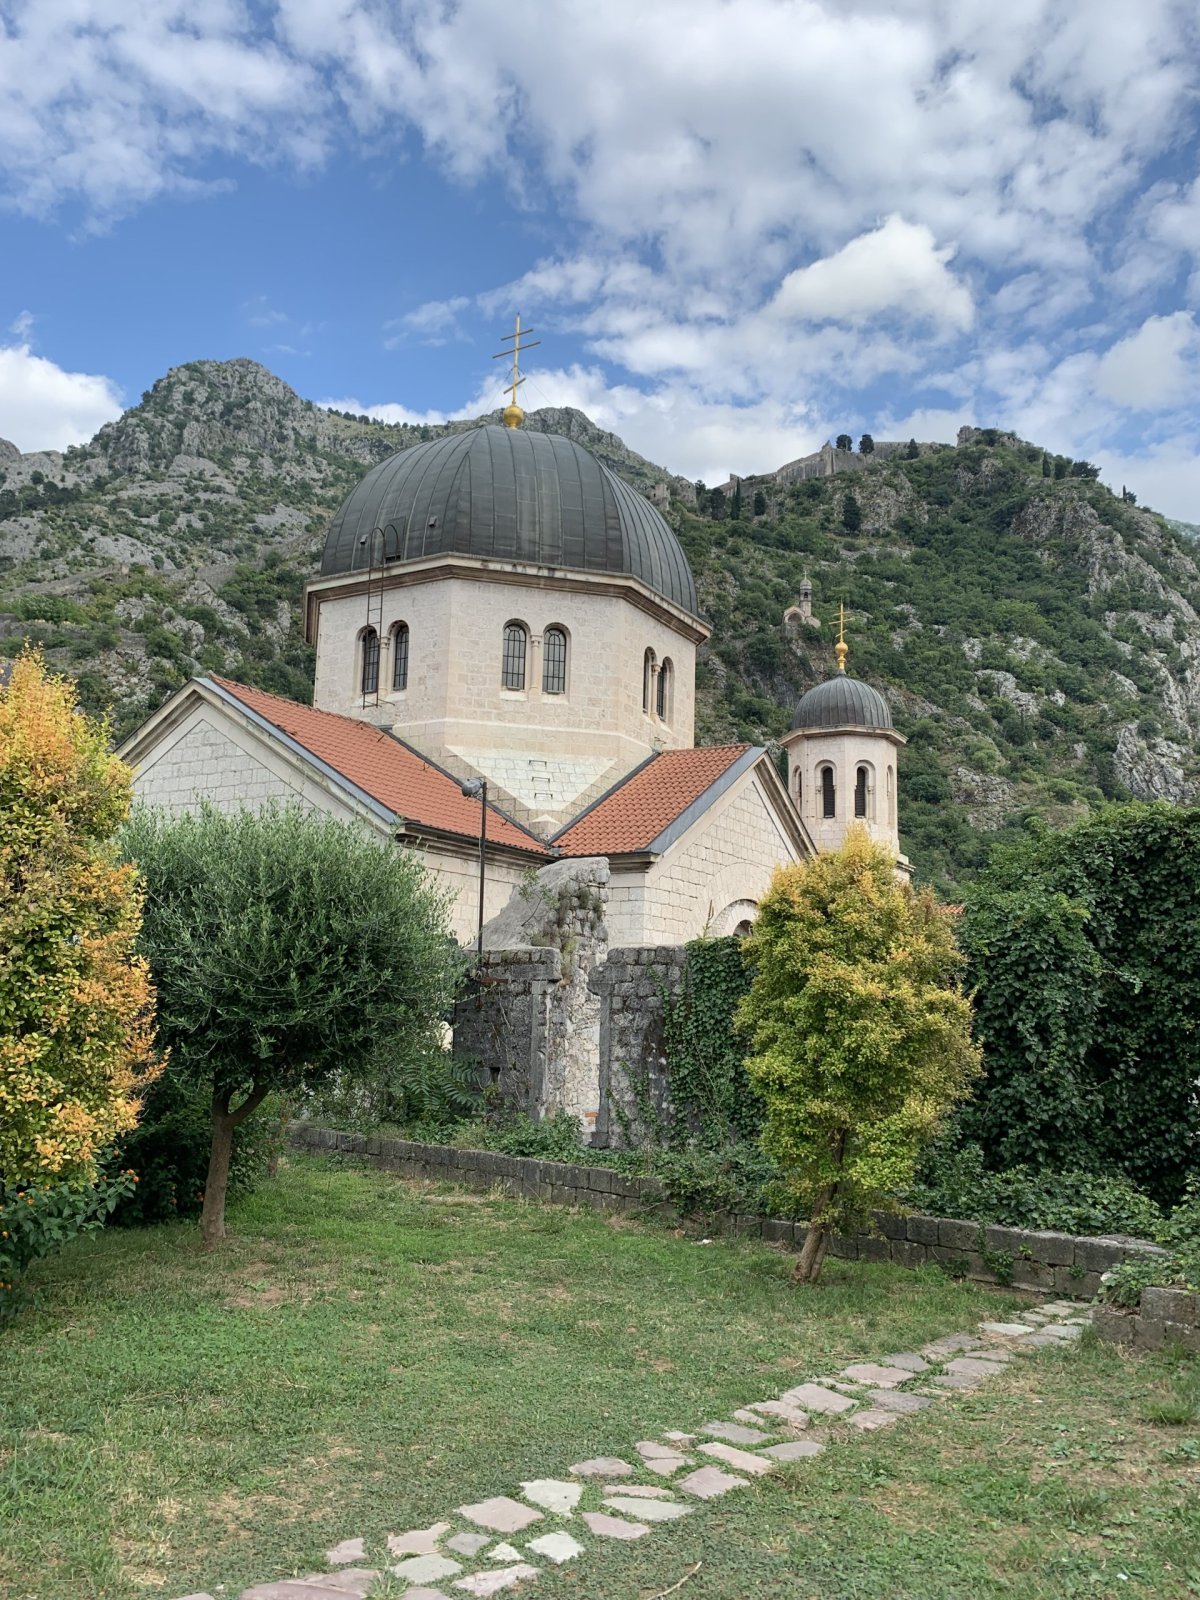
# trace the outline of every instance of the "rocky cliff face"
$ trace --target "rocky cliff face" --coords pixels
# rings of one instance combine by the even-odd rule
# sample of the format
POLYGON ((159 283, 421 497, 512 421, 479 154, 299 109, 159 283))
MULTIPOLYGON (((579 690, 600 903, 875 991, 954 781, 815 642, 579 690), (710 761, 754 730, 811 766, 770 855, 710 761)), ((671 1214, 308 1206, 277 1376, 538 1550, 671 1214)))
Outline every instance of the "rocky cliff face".
MULTIPOLYGON (((1013 436, 974 430, 956 447, 923 446, 911 461, 903 451, 834 479, 788 484, 743 480, 740 517, 632 452, 576 410, 533 411, 525 426, 575 438, 642 491, 670 497, 666 511, 687 548, 715 634, 698 670, 700 737, 778 739, 801 692, 833 670, 830 621, 840 600, 850 612, 851 670, 885 690, 909 745, 902 764, 902 810, 908 853, 949 885, 969 873, 989 844, 1034 811, 1062 823, 1109 796, 1200 800, 1200 548, 1187 525, 1171 526, 1013 436), (819 628, 782 622, 804 575, 812 577, 819 628)), ((118 732, 128 731, 190 674, 215 670, 303 699, 311 682, 311 661, 299 637, 297 604, 333 511, 365 470, 398 449, 469 425, 398 427, 319 409, 254 361, 194 362, 170 371, 128 412, 81 449, 22 455, 0 441, 0 658, 33 636, 77 679, 85 705, 112 705, 118 732)))

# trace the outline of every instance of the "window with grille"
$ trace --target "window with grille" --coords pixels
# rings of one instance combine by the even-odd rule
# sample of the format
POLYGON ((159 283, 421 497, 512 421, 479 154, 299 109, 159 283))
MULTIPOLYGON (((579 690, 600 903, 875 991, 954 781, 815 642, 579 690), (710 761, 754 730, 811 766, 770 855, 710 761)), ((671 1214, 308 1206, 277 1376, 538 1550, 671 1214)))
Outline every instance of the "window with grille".
POLYGON ((567 673, 567 638, 564 630, 556 626, 545 629, 543 637, 543 692, 550 695, 565 694, 567 673))
POLYGON ((865 819, 868 814, 868 773, 865 767, 861 766, 857 768, 854 803, 854 817, 865 819))
POLYGON ((379 685, 380 642, 377 631, 373 628, 367 628, 362 635, 362 657, 361 688, 364 695, 377 694, 379 685))
POLYGON ((408 624, 398 622, 393 629, 393 657, 392 686, 393 690, 403 690, 407 689, 409 659, 409 646, 410 634, 408 624))
POLYGON ((651 700, 654 669, 656 659, 654 651, 648 648, 645 652, 644 659, 643 694, 643 712, 649 715, 651 708, 651 700))
POLYGON ((834 774, 832 766, 825 766, 820 773, 822 801, 822 814, 824 819, 833 819, 836 814, 836 795, 834 774))
POLYGON ((656 708, 658 717, 664 721, 668 720, 670 708, 670 701, 673 671, 672 664, 669 658, 664 658, 659 670, 657 690, 657 699, 656 708))
POLYGON ((523 690, 525 686, 527 642, 528 637, 526 627, 518 622, 511 622, 505 626, 503 640, 502 677, 502 688, 509 690, 523 690))

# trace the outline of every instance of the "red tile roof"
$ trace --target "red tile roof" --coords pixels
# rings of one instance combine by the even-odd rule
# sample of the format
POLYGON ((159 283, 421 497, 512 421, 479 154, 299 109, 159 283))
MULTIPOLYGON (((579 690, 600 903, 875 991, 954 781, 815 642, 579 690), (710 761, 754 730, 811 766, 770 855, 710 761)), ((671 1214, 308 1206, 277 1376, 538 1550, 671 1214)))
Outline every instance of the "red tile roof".
MULTIPOLYGON (((357 719, 304 706, 274 695, 214 676, 210 680, 405 821, 477 840, 481 813, 478 802, 462 795, 460 783, 387 732, 357 719)), ((488 806, 488 841, 548 856, 544 843, 488 806)))
POLYGON ((553 839, 553 843, 569 856, 618 854, 644 849, 753 747, 747 743, 703 748, 664 751, 653 757, 553 839))

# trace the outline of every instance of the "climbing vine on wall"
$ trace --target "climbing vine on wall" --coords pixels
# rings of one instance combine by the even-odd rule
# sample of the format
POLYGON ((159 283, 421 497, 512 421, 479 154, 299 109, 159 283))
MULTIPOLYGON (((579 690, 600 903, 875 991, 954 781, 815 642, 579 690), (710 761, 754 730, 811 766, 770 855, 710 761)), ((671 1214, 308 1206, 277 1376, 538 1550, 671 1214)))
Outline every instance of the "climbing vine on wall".
POLYGON ((674 1118, 674 1142, 694 1141, 710 1150, 757 1139, 762 1113, 761 1103, 750 1086, 744 1069, 745 1043, 734 1027, 734 1014, 749 982, 739 937, 700 938, 687 945, 687 965, 679 996, 665 999, 663 1033, 674 1118))

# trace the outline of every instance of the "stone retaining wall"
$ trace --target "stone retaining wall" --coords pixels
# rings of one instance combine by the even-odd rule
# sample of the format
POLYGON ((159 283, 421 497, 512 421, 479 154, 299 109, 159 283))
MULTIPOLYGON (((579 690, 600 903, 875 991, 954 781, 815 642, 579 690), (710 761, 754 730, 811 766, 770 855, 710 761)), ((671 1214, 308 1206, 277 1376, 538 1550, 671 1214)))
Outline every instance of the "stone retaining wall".
MULTIPOLYGON (((1126 1236, 1078 1237, 1055 1232, 1024 1230, 935 1217, 879 1214, 877 1232, 831 1242, 830 1253, 848 1259, 891 1261, 909 1268, 936 1262, 957 1276, 1089 1301, 1098 1291, 1101 1274, 1131 1256, 1156 1253, 1156 1246, 1126 1236)), ((350 1153, 407 1177, 449 1182, 484 1193, 494 1188, 555 1204, 586 1205, 600 1210, 646 1214, 671 1223, 680 1220, 658 1179, 626 1176, 608 1167, 550 1161, 333 1130, 297 1123, 291 1130, 292 1143, 299 1148, 350 1153)), ((789 1220, 738 1215, 707 1222, 713 1231, 735 1231, 793 1248, 802 1244, 807 1225, 789 1220)), ((1200 1313, 1194 1313, 1189 1327, 1200 1337, 1200 1313)), ((1174 1292, 1146 1290, 1144 1297, 1174 1292)))
POLYGON ((1180 1289, 1150 1287, 1143 1290, 1137 1310, 1127 1310, 1114 1306, 1097 1306, 1093 1319, 1093 1326, 1098 1336, 1105 1341, 1141 1349, 1159 1349, 1169 1345, 1177 1345, 1190 1352, 1200 1353, 1200 1296, 1180 1289))

